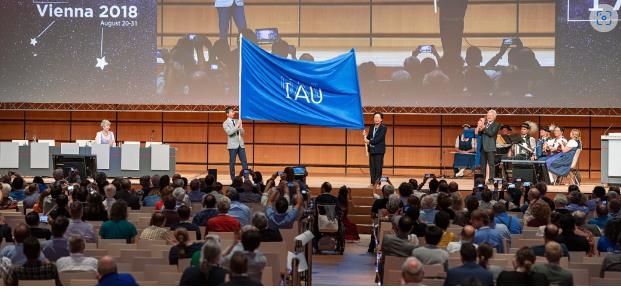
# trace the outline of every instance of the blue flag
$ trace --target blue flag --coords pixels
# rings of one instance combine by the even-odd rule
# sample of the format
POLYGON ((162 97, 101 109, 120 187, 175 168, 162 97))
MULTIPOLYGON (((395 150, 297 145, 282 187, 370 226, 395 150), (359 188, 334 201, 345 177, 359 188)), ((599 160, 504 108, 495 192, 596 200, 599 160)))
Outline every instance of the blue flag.
POLYGON ((240 78, 240 115, 241 119, 261 120, 338 128, 359 129, 364 129, 361 99, 354 50, 329 60, 318 62, 296 61, 270 54, 242 37, 241 43, 240 78))

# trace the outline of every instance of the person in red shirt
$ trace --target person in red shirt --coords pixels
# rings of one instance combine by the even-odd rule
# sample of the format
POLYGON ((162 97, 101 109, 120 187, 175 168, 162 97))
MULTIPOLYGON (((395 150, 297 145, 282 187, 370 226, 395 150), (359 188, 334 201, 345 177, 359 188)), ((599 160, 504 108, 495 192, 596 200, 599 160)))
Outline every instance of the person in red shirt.
POLYGON ((239 232, 241 228, 240 222, 235 218, 227 214, 230 207, 230 199, 227 197, 223 197, 221 201, 217 203, 217 207, 219 214, 211 218, 207 221, 206 232, 239 232))

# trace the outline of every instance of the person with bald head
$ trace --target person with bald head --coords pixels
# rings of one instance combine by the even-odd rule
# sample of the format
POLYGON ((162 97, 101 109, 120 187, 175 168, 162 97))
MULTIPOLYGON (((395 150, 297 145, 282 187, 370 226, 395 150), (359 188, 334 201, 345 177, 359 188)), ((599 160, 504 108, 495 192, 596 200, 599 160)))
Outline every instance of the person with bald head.
MULTIPOLYGON (((545 244, 552 241, 557 242, 559 238, 560 232, 559 227, 553 224, 547 224, 544 229, 544 244, 542 245, 532 246, 532 249, 536 256, 545 256, 545 244)), ((563 258, 564 257, 569 257, 569 252, 566 245, 562 243, 560 243, 563 258)))
MULTIPOLYGON (((452 253, 459 252, 461 248, 462 245, 466 243, 473 243, 474 237, 476 230, 473 226, 469 225, 465 225, 462 229, 460 236, 460 241, 456 242, 450 242, 447 247, 447 252, 452 253)), ((475 248, 477 247, 476 243, 475 245, 474 243, 475 248)))
POLYGON ((100 258, 97 269, 98 276, 98 280, 97 286, 137 286, 139 285, 131 274, 127 273, 118 273, 117 265, 115 259, 111 256, 106 255, 100 258))
POLYGON ((419 261, 416 257, 408 257, 402 265, 401 269, 402 271, 401 278, 402 276, 402 282, 401 282, 403 286, 418 286, 425 285, 422 283, 424 276, 424 268, 423 263, 419 261))
POLYGON ((565 269, 560 266, 560 260, 562 256, 562 249, 560 244, 554 241, 550 241, 545 244, 545 251, 544 255, 548 262, 547 264, 536 264, 533 268, 533 272, 537 272, 545 274, 549 281, 552 286, 574 286, 572 272, 565 269))

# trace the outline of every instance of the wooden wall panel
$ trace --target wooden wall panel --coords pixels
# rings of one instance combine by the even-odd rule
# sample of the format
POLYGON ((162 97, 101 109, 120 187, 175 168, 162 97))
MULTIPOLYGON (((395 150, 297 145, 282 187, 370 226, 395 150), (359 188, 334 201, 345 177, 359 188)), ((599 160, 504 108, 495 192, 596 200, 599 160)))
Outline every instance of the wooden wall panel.
MULTIPOLYGON (((24 139, 26 137, 24 127, 24 121, 12 121, 2 120, 2 139, 7 141, 24 139)), ((27 136, 30 141, 32 139, 32 135, 27 136)))
MULTIPOLYGON (((227 137, 222 126, 222 124, 218 124, 210 123, 207 125, 208 129, 208 141, 210 144, 213 143, 226 143, 227 141, 227 137)), ((244 138, 245 141, 248 142, 252 139, 245 137, 244 138)), ((251 130, 245 126, 247 126, 248 125, 244 124, 245 130, 251 130)))
POLYGON ((298 9, 297 5, 267 6, 259 6, 247 5, 245 8, 246 18, 249 27, 258 28, 278 27, 278 33, 297 34, 299 21, 298 16, 298 9))
POLYGON ((0 119, 5 120, 11 119, 18 120, 23 120, 25 115, 25 112, 21 111, 4 111, 0 112, 0 119))
POLYGON ((71 121, 97 121, 98 127, 102 120, 106 119, 114 123, 116 120, 116 112, 110 111, 72 111, 71 114, 71 121))
POLYGON ((395 166, 440 166, 440 150, 432 148, 410 147, 395 147, 395 166))
POLYGON ((272 124, 258 123, 254 125, 254 143, 287 144, 295 144, 299 143, 299 125, 276 124, 272 124))
POLYGON ((193 33, 218 33, 218 18, 216 9, 212 6, 200 5, 167 5, 164 7, 163 30, 164 33, 181 33, 183 34, 192 32, 193 33))
POLYGON ((296 145, 263 145, 255 144, 255 163, 274 164, 299 164, 299 147, 296 145))
POLYGON ((533 33, 555 33, 555 18, 550 16, 555 14, 555 2, 549 3, 524 3, 520 5, 520 31, 527 31, 533 33))
POLYGON ((31 139, 36 135, 36 139, 46 139, 58 141, 68 141, 70 137, 69 138, 70 123, 67 121, 56 121, 52 122, 46 121, 27 121, 25 128, 28 132, 29 139, 31 139))
POLYGON ((394 126, 394 144, 397 146, 440 146, 440 133, 441 129, 438 127, 426 127, 398 126, 394 126))
MULTIPOLYGON (((226 144, 208 144, 208 157, 210 163, 224 163, 228 164, 229 160, 229 152, 226 144)), ((254 151, 254 146, 250 144, 245 145, 247 160, 248 163, 254 163, 254 157, 253 159, 254 151)), ((239 157, 237 157, 237 162, 239 162, 239 157)))
POLYGON ((207 160, 207 144, 174 144, 173 147, 177 148, 177 162, 196 163, 205 163, 207 160))
POLYGON ((438 125, 440 122, 440 115, 421 115, 395 114, 390 116, 394 119, 394 122, 400 125, 438 125))
POLYGON ((352 6, 341 6, 332 5, 328 6, 302 6, 301 11, 301 33, 324 33, 328 34, 343 33, 370 33, 369 28, 370 22, 368 5, 352 6))
POLYGON ((346 138, 346 129, 340 129, 326 128, 306 126, 301 126, 301 144, 345 144, 346 138))
MULTIPOLYGON (((96 135, 101 129, 100 122, 96 121, 87 122, 83 121, 78 122, 71 122, 71 139, 72 141, 80 139, 81 140, 95 140, 96 135)), ((113 134, 114 132, 116 138, 116 131, 113 130, 113 134)))
POLYGON ((304 145, 300 147, 301 151, 301 156, 300 163, 303 164, 326 165, 341 165, 345 163, 346 152, 346 148, 343 146, 316 146, 304 145))
POLYGON ((209 118, 209 113, 201 112, 163 112, 163 122, 193 122, 204 123, 208 122, 209 118))
POLYGON ((511 34, 516 31, 516 9, 515 5, 480 4, 482 5, 469 5, 468 8, 465 19, 464 33, 504 33, 511 34))
POLYGON ((185 142, 206 143, 205 141, 207 137, 207 125, 198 123, 165 123, 163 126, 164 131, 163 136, 163 142, 169 143, 170 142, 185 142))
POLYGON ((67 120, 67 122, 70 118, 70 113, 66 111, 27 111, 26 110, 25 115, 26 120, 46 120, 44 121, 53 120, 67 120))
POLYGON ((162 138, 162 129, 161 131, 162 124, 153 122, 138 122, 134 123, 124 122, 119 122, 117 125, 117 130, 115 133, 114 131, 117 142, 130 141, 137 141, 144 142, 149 141, 153 138, 153 141, 160 141, 162 138))
POLYGON ((121 111, 117 113, 118 119, 116 120, 120 122, 125 121, 131 121, 152 122, 162 122, 162 112, 151 112, 131 111, 125 112, 121 111))
MULTIPOLYGON (((433 13, 433 5, 415 6, 393 5, 375 5, 373 8, 373 33, 380 33, 439 33, 439 15, 433 13)), ((352 17, 369 17, 366 15, 356 15, 352 17)))
POLYGON ((365 150, 364 146, 347 146, 347 165, 359 165, 357 166, 367 165, 368 167, 369 161, 368 157, 365 154, 365 150))
MULTIPOLYGON (((591 150, 590 152, 589 150, 590 156, 590 167, 591 171, 601 171, 601 151, 599 150, 591 150)), ((583 169, 582 166, 581 169, 583 169)))
MULTIPOLYGON (((591 128, 590 137, 590 148, 595 149, 600 149, 601 147, 601 137, 606 130, 606 128, 591 128)), ((609 132, 615 132, 612 128, 609 132)))

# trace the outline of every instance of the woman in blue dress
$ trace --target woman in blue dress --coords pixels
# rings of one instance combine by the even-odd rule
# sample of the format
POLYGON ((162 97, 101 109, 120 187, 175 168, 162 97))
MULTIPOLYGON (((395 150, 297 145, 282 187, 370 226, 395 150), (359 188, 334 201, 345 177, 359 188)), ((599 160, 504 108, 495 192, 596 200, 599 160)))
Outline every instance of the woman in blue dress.
POLYGON ((454 155, 454 167, 455 177, 463 177, 465 169, 469 169, 473 170, 475 167, 475 154, 477 147, 477 139, 471 136, 474 132, 467 123, 463 125, 463 131, 456 139, 455 143, 455 147, 456 151, 454 155), (466 132, 470 129, 470 135, 466 132))
POLYGON ((572 129, 570 136, 570 140, 566 144, 562 143, 559 144, 559 148, 560 152, 552 156, 546 160, 546 164, 548 168, 549 173, 551 182, 555 182, 558 176, 566 176, 569 172, 571 168, 572 163, 577 150, 582 148, 580 136, 581 135, 580 130, 576 129, 572 129))

